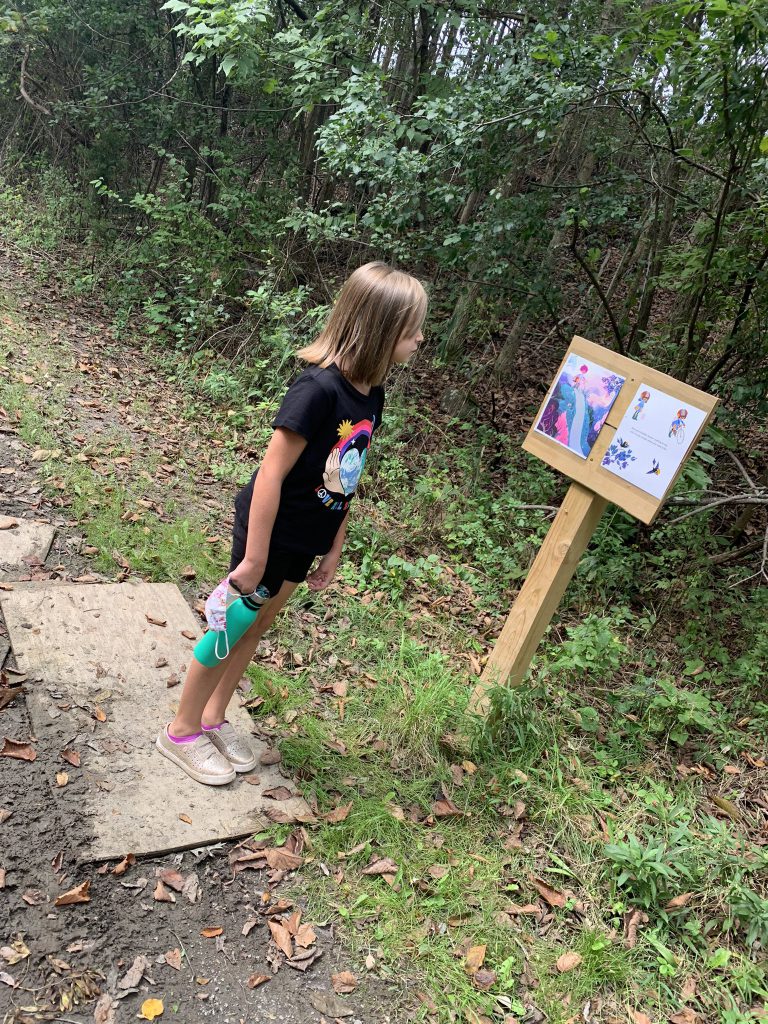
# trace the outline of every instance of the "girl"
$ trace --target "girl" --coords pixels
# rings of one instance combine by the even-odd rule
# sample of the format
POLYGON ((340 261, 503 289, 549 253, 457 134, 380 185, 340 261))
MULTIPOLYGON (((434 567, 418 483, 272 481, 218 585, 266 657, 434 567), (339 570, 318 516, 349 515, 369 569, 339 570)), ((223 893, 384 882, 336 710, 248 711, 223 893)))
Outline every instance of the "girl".
POLYGON ((350 504, 363 469, 373 434, 380 424, 384 399, 383 380, 392 365, 408 362, 419 346, 427 305, 426 291, 417 280, 378 261, 359 267, 345 283, 323 331, 315 341, 297 354, 311 364, 288 390, 272 424, 274 431, 259 469, 236 497, 230 583, 243 594, 252 593, 261 583, 271 594, 255 621, 222 662, 209 669, 192 657, 175 719, 157 736, 156 747, 195 780, 208 785, 223 785, 255 767, 257 760, 248 742, 236 733, 225 717, 227 707, 263 635, 303 579, 314 592, 326 588, 334 577, 345 537, 350 504), (308 573, 318 554, 321 561, 308 573))

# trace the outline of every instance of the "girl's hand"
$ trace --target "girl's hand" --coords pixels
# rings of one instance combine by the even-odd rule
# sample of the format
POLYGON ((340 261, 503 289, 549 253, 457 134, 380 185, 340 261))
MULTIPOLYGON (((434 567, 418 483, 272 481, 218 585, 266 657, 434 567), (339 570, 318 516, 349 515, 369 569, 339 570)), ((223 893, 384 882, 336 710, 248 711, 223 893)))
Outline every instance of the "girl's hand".
POLYGON ((322 557, 317 567, 307 578, 307 583, 310 590, 315 592, 325 589, 332 581, 339 563, 340 558, 340 554, 332 551, 322 557))
POLYGON ((230 582, 235 584, 238 589, 244 594, 248 594, 253 593, 263 577, 265 566, 262 564, 242 561, 230 575, 230 582))

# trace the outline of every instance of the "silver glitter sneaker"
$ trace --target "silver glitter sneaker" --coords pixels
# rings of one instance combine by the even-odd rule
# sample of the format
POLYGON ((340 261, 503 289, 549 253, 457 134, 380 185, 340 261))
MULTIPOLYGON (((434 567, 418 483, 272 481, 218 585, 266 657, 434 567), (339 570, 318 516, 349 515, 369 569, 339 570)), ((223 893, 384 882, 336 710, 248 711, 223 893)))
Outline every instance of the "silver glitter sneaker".
POLYGON ((217 728, 206 729, 205 734, 216 748, 228 761, 236 772, 241 773, 249 772, 257 766, 258 760, 249 743, 237 734, 231 724, 226 720, 217 728))
POLYGON ((167 727, 157 736, 156 747, 163 755, 183 769, 193 780, 206 785, 225 785, 235 780, 236 774, 231 764, 213 744, 208 735, 204 733, 191 742, 183 743, 176 743, 168 737, 167 727))

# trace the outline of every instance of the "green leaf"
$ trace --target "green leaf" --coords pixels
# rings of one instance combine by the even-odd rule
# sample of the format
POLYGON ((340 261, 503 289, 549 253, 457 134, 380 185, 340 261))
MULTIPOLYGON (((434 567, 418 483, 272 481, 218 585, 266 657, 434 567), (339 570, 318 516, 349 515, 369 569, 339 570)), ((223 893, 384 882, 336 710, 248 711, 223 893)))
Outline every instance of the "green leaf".
POLYGON ((232 71, 237 67, 238 61, 234 55, 227 55, 221 62, 220 69, 226 77, 229 77, 232 71))

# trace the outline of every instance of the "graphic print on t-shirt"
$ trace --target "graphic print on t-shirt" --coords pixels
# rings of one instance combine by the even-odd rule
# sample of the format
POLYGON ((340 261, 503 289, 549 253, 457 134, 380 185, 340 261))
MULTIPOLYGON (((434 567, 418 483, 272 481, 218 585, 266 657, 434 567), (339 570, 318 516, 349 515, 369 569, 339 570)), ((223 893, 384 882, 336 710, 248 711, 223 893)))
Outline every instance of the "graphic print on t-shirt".
POLYGON ((339 424, 338 431, 340 438, 327 457, 323 474, 324 486, 316 487, 316 492, 325 507, 337 510, 346 510, 349 505, 349 499, 356 489, 365 465, 374 427, 372 420, 364 419, 353 425, 349 419, 339 424))

